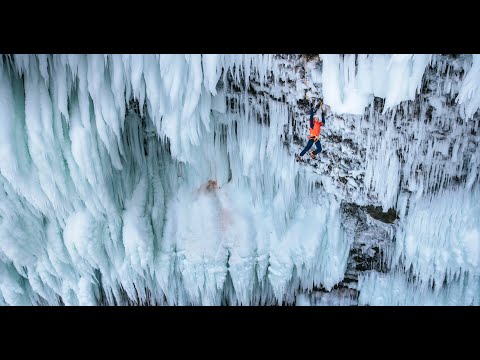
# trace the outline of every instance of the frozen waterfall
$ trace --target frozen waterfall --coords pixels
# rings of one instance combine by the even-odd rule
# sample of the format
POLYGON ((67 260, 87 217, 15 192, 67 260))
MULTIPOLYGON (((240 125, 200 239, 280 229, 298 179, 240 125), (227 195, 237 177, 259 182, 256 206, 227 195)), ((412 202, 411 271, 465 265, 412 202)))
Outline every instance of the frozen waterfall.
POLYGON ((94 305, 98 304, 221 305, 289 304, 306 305, 480 305, 480 55, 272 55, 161 55, 0 55, 0 305, 94 305), (318 167, 295 162, 294 154, 303 148, 308 133, 306 93, 309 98, 322 98, 327 108, 327 122, 321 133, 322 150, 318 167), (377 219, 390 209, 395 209, 395 221, 377 219))

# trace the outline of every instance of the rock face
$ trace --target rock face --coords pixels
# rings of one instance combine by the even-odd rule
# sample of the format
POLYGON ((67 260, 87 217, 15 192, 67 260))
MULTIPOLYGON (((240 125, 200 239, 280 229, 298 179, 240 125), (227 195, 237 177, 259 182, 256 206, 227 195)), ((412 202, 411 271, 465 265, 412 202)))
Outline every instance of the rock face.
POLYGON ((0 222, 0 305, 58 304, 63 305, 127 304, 222 305, 268 304, 287 305, 480 304, 480 279, 480 145, 480 57, 476 55, 295 55, 1 55, 0 60, 0 222), (294 161, 307 142, 309 102, 324 99, 327 120, 321 134, 322 151, 316 160, 294 161))

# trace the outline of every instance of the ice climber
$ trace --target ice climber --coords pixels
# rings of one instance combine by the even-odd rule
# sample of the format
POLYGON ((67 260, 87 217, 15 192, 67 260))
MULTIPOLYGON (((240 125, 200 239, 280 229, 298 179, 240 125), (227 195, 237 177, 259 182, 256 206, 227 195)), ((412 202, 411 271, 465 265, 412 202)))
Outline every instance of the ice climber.
POLYGON ((310 133, 307 144, 303 150, 300 155, 296 155, 296 160, 299 161, 304 154, 308 151, 311 158, 316 160, 316 155, 320 153, 322 149, 320 142, 320 137, 321 127, 325 125, 325 114, 322 105, 322 101, 320 101, 315 112, 314 111, 313 105, 311 102, 310 113, 310 120, 309 118, 310 126, 310 133), (316 151, 309 150, 314 144, 316 145, 316 151), (319 120, 319 116, 320 112, 322 120, 319 120))

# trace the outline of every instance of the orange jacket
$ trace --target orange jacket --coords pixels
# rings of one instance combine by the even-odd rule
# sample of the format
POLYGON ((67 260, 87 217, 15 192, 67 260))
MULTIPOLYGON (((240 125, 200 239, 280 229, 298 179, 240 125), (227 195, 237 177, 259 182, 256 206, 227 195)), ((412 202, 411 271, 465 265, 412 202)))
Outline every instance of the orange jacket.
POLYGON ((314 138, 319 136, 321 131, 321 126, 325 125, 323 124, 325 123, 317 119, 314 119, 314 124, 313 128, 310 128, 310 134, 309 139, 314 138))

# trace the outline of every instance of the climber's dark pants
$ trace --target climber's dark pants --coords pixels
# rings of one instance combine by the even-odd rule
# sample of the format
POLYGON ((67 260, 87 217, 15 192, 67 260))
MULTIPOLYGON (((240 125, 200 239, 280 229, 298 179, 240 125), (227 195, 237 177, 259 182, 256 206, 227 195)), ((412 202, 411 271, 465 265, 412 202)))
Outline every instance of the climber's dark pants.
MULTIPOLYGON (((300 156, 302 156, 312 147, 314 143, 314 139, 309 139, 309 140, 306 146, 302 152, 301 151, 300 156)), ((315 142, 317 150, 315 152, 314 150, 314 155, 316 155, 321 152, 322 148, 321 147, 320 140, 319 139, 316 143, 315 142)))

